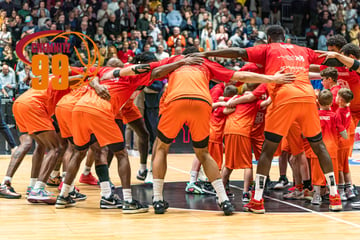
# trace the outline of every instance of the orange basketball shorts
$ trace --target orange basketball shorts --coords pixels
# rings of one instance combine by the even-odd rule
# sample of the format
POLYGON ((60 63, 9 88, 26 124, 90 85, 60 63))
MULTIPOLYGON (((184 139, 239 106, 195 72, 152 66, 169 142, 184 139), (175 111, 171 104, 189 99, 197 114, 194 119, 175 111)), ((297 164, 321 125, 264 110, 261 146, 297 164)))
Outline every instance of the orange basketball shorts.
POLYGON ((158 136, 160 140, 168 144, 170 144, 176 137, 184 124, 188 125, 191 135, 194 148, 204 148, 208 146, 210 123, 210 119, 212 108, 207 102, 201 100, 187 99, 180 99, 172 102, 168 103, 163 111, 159 121, 158 128, 158 136))
POLYGON ((87 146, 90 143, 91 135, 94 134, 98 142, 101 147, 113 144, 122 143, 124 142, 123 136, 121 131, 119 127, 116 123, 114 118, 109 117, 99 110, 97 114, 93 108, 90 113, 86 111, 86 108, 80 107, 75 106, 72 113, 72 127, 71 131, 73 134, 73 140, 75 145, 80 149, 87 146))
POLYGON ((225 135, 225 167, 229 168, 230 169, 239 169, 252 168, 252 161, 251 142, 251 138, 240 135, 230 134, 229 135, 225 135))
POLYGON ((137 106, 132 102, 130 103, 132 104, 127 104, 121 111, 122 115, 123 123, 126 124, 130 122, 134 121, 138 119, 142 119, 143 117, 141 114, 141 113, 137 106))
POLYGON ((20 132, 25 133, 32 134, 37 132, 55 130, 52 119, 49 117, 45 106, 40 104, 24 103, 15 101, 13 105, 13 112, 15 120, 20 132))
POLYGON ((72 131, 71 133, 72 125, 72 111, 71 111, 67 108, 65 108, 57 106, 55 110, 55 115, 57 119, 60 130, 61 136, 63 138, 68 138, 73 136, 72 131))
POLYGON ((216 162, 218 166, 219 170, 220 169, 222 168, 223 160, 223 143, 220 143, 209 141, 208 148, 209 152, 212 157, 216 162))
POLYGON ((296 103, 290 103, 274 106, 268 110, 266 115, 265 126, 265 132, 273 133, 282 136, 286 136, 293 123, 296 122, 299 124, 301 131, 305 137, 313 137, 317 135, 321 132, 321 126, 316 103, 294 102, 296 103))

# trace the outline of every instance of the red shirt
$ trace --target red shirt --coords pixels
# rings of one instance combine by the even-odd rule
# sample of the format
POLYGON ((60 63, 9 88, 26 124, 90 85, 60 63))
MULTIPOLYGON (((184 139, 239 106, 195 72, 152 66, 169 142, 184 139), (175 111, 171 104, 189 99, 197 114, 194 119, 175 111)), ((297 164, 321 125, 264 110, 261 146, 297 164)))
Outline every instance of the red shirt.
POLYGON ((262 65, 258 65, 255 63, 248 63, 244 65, 239 71, 245 71, 257 73, 262 74, 264 73, 264 67, 262 65))
POLYGON ((272 43, 270 44, 260 45, 246 49, 248 57, 248 61, 259 64, 265 67, 265 74, 272 75, 281 70, 288 72, 294 73, 297 79, 291 84, 267 84, 269 93, 272 99, 274 105, 278 106, 283 104, 295 102, 308 102, 315 103, 316 97, 308 76, 310 64, 320 64, 324 58, 318 58, 318 55, 311 49, 290 44, 282 43, 272 43))
POLYGON ((338 92, 341 88, 342 87, 338 85, 334 85, 336 86, 333 86, 330 90, 333 96, 333 100, 332 104, 331 109, 333 112, 336 112, 338 108, 338 104, 336 103, 336 99, 338 92))
MULTIPOLYGON (((267 108, 263 109, 259 108, 254 123, 251 134, 251 138, 262 139, 260 140, 264 139, 265 116, 266 114, 267 108)), ((264 84, 260 84, 252 93, 257 99, 265 99, 268 97, 267 86, 267 85, 263 83, 264 84)))
MULTIPOLYGON (((353 92, 354 98, 351 102, 350 107, 351 113, 354 115, 356 113, 360 114, 360 77, 358 73, 354 71, 349 71, 348 67, 335 67, 338 71, 338 81, 340 86, 344 85, 346 88, 347 84, 352 92, 353 92)), ((321 70, 326 68, 326 65, 325 67, 321 66, 320 69, 321 70)))
POLYGON ((250 103, 238 104, 235 111, 229 115, 227 117, 224 130, 224 134, 232 134, 241 135, 246 137, 250 137, 253 124, 257 113, 260 106, 261 101, 255 101, 250 103))
POLYGON ((118 51, 117 55, 120 60, 124 63, 128 62, 128 59, 130 56, 133 57, 135 56, 134 52, 132 50, 128 49, 127 52, 123 52, 123 50, 118 51))
MULTIPOLYGON (((98 110, 102 112, 114 120, 119 111, 129 99, 139 86, 147 86, 152 84, 151 75, 151 71, 149 73, 145 73, 133 76, 109 79, 101 81, 101 84, 106 86, 108 88, 111 98, 109 102, 99 97, 94 90, 90 88, 84 96, 80 99, 76 105, 77 106, 86 108, 85 111, 89 112, 93 111, 94 114, 98 114, 98 110)), ((151 70, 154 68, 159 66, 160 62, 149 63, 151 70)), ((99 71, 99 78, 105 71, 99 71)), ((106 69, 110 70, 113 68, 108 68, 106 69)))
POLYGON ((344 130, 339 118, 337 118, 335 113, 330 110, 319 110, 320 121, 322 130, 323 140, 329 153, 331 158, 336 158, 337 156, 338 142, 338 133, 344 130))
MULTIPOLYGON (((352 120, 350 109, 349 107, 344 107, 346 108, 338 108, 336 112, 337 117, 339 120, 343 128, 339 129, 339 132, 346 130, 348 134, 348 138, 350 134, 349 130, 350 124, 352 120)), ((350 148, 352 143, 351 142, 349 138, 347 139, 345 139, 339 135, 338 134, 339 144, 339 148, 350 148)))
MULTIPOLYGON (((223 134, 225 123, 226 115, 222 111, 226 108, 224 107, 219 107, 215 109, 212 112, 210 120, 210 134, 209 141, 218 143, 222 143, 223 138, 223 134)), ((211 97, 213 101, 214 102, 218 102, 218 98, 223 95, 225 87, 224 83, 220 83, 216 85, 210 90, 211 97)))

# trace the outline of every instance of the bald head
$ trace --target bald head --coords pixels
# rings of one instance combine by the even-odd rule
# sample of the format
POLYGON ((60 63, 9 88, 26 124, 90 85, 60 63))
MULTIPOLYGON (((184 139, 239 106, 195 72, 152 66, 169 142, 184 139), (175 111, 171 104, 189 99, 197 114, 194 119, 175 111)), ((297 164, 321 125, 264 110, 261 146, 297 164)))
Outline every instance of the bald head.
POLYGON ((124 65, 122 61, 120 59, 116 58, 112 57, 114 58, 110 58, 107 63, 106 66, 111 67, 120 67, 120 68, 124 67, 124 65))

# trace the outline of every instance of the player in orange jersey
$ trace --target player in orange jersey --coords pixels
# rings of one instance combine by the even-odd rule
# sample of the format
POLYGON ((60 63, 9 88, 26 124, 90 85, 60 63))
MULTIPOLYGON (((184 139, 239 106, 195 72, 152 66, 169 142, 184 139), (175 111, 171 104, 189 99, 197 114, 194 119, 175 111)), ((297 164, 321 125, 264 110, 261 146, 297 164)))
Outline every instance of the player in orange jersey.
MULTIPOLYGON (((166 75, 167 71, 171 71, 180 65, 199 62, 198 58, 188 58, 175 64, 167 64, 163 72, 153 75, 150 71, 161 64, 157 62, 140 65, 134 65, 120 70, 116 69, 109 71, 110 79, 106 79, 105 73, 100 84, 106 86, 110 94, 110 100, 108 101, 98 97, 94 90, 90 89, 85 94, 76 104, 72 112, 72 131, 75 147, 69 166, 72 171, 68 171, 64 183, 59 199, 66 205, 68 204, 67 199, 68 193, 72 182, 75 177, 82 159, 86 153, 87 149, 94 141, 94 136, 101 147, 107 146, 114 154, 118 160, 118 169, 122 184, 124 200, 122 209, 124 213, 138 213, 148 211, 148 206, 144 205, 133 199, 130 186, 130 165, 124 147, 124 143, 122 133, 115 121, 115 116, 131 96, 135 90, 145 85, 150 85, 155 77, 162 77, 166 75)), ((98 176, 104 189, 110 189, 110 183, 101 181, 105 177, 108 179, 108 176, 98 176)), ((109 173, 104 170, 104 174, 109 173)))
MULTIPOLYGON (((319 113, 323 136, 325 145, 328 150, 333 163, 336 181, 338 183, 338 163, 337 159, 338 151, 338 146, 337 142, 339 132, 343 138, 348 138, 346 130, 342 124, 340 120, 335 113, 330 110, 333 99, 332 94, 329 90, 324 90, 319 93, 318 101, 320 105, 319 113)), ((325 186, 326 184, 325 178, 322 172, 319 163, 319 161, 314 154, 312 158, 312 182, 314 186, 314 194, 312 200, 312 204, 318 205, 321 201, 320 186, 325 186)))
MULTIPOLYGON (((271 82, 278 79, 281 83, 287 82, 291 82, 293 78, 292 74, 288 75, 282 75, 278 73, 274 76, 270 76, 247 72, 235 72, 227 69, 218 64, 205 59, 203 65, 189 66, 183 66, 177 69, 169 75, 169 79, 167 93, 164 103, 164 109, 161 116, 158 127, 158 139, 153 167, 153 205, 156 214, 164 214, 167 204, 163 197, 163 191, 164 179, 166 171, 166 159, 169 148, 173 140, 177 135, 184 123, 188 124, 191 134, 193 142, 193 146, 196 156, 203 166, 209 180, 212 184, 218 196, 218 203, 226 215, 230 215, 234 210, 227 196, 219 173, 217 164, 210 155, 208 151, 209 126, 212 107, 211 106, 212 102, 208 86, 210 79, 217 79, 226 82, 230 81, 257 82, 271 82)), ((189 47, 183 54, 199 51, 195 48, 189 47)), ((163 72, 164 65, 153 70, 155 74, 163 72)), ((180 55, 175 57, 175 59, 180 59, 185 57, 180 55)))
MULTIPOLYGON (((19 128, 20 132, 28 133, 37 143, 33 156, 33 164, 31 174, 31 184, 33 188, 29 194, 28 201, 33 203, 42 202, 50 204, 54 204, 54 196, 45 190, 45 183, 59 158, 61 158, 64 151, 59 137, 56 133, 51 117, 54 113, 56 103, 71 89, 61 90, 54 90, 52 87, 53 76, 50 76, 49 87, 47 90, 36 90, 31 88, 23 94, 14 102, 13 111, 16 122, 19 128), (44 154, 47 149, 47 154, 44 161, 44 165, 40 173, 40 169, 43 161, 44 154)), ((73 78, 77 79, 79 77, 75 76, 76 77, 69 77, 70 83, 71 85, 73 78)))
POLYGON ((321 128, 316 103, 316 99, 313 88, 309 80, 308 73, 310 64, 320 64, 323 60, 313 50, 295 45, 283 43, 285 38, 284 29, 280 26, 274 25, 267 28, 268 44, 245 49, 237 48, 232 48, 197 54, 199 56, 211 57, 212 56, 236 58, 240 57, 248 61, 263 65, 265 69, 265 74, 272 74, 280 70, 287 72, 293 72, 296 76, 296 81, 292 84, 281 85, 273 84, 268 84, 268 90, 273 101, 271 109, 268 109, 265 125, 265 139, 261 156, 260 157, 257 169, 255 194, 250 203, 244 206, 244 210, 259 213, 264 213, 263 197, 264 185, 271 166, 273 156, 282 137, 286 135, 292 123, 296 120, 300 125, 303 136, 307 137, 313 150, 318 157, 323 171, 325 174, 327 182, 330 187, 330 210, 338 210, 342 209, 341 201, 337 189, 331 159, 322 140, 321 128))

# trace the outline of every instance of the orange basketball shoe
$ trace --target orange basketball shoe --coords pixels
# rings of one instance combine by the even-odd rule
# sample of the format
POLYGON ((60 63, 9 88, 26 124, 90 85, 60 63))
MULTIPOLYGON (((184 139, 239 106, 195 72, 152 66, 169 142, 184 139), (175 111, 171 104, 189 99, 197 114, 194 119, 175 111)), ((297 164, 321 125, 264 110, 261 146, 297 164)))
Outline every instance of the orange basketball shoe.
POLYGON ((244 211, 251 212, 259 214, 263 214, 265 213, 264 202, 263 198, 259 201, 258 201, 253 198, 252 198, 249 203, 243 206, 244 211))
POLYGON ((329 209, 332 211, 341 211, 343 209, 341 199, 339 194, 334 195, 336 196, 331 196, 330 194, 329 198, 330 202, 329 209))

